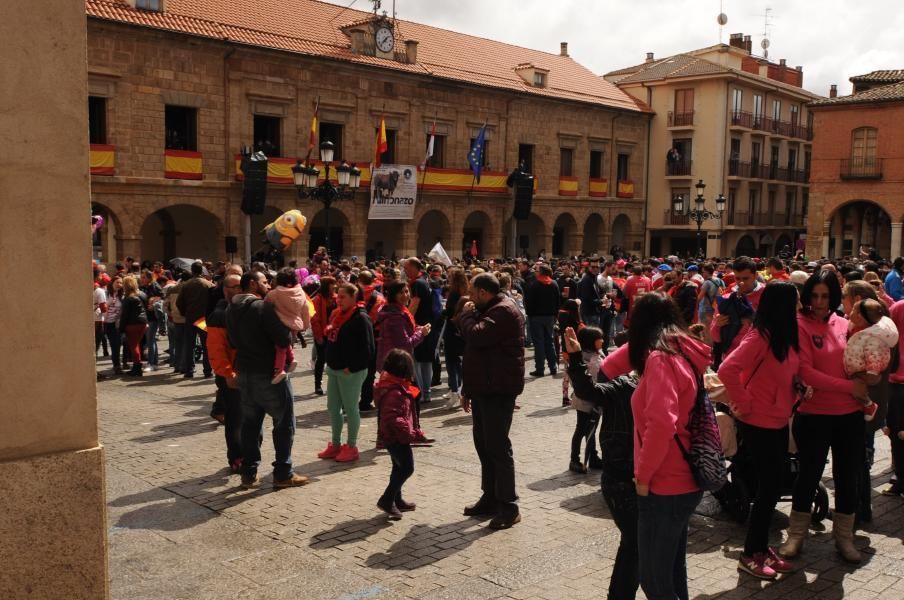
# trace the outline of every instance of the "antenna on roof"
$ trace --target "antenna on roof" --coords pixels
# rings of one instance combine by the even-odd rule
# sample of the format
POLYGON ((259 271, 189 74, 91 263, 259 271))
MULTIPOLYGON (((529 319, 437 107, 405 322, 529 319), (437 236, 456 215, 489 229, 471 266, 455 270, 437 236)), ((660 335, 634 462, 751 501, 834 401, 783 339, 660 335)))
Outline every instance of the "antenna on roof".
POLYGON ((381 0, 370 0, 374 6, 373 11, 376 16, 381 6, 381 0))
POLYGON ((768 49, 770 45, 769 36, 770 28, 772 24, 771 19, 774 15, 771 15, 772 9, 767 7, 763 16, 764 18, 764 24, 763 39, 761 42, 761 47, 763 50, 763 57, 768 59, 768 49))
POLYGON ((723 27, 727 24, 728 20, 727 16, 723 10, 723 0, 720 0, 720 12, 717 18, 717 22, 719 25, 719 44, 721 45, 723 42, 723 27))

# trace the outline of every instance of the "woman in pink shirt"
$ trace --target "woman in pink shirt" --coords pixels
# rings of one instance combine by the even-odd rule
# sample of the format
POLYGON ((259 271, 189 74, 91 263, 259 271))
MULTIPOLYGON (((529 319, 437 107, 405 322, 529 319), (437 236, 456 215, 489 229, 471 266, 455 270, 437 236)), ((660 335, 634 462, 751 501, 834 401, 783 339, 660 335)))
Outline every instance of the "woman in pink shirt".
POLYGON ((809 277, 801 295, 802 310, 798 320, 800 352, 800 372, 803 383, 813 388, 812 396, 802 401, 793 422, 793 434, 797 444, 800 469, 795 483, 787 540, 779 550, 784 558, 793 558, 799 554, 808 530, 813 499, 831 448, 835 499, 835 508, 833 512, 833 532, 836 548, 844 559, 850 562, 859 562, 861 557, 853 543, 854 513, 857 507, 857 485, 858 473, 865 459, 865 427, 860 402, 855 398, 867 396, 867 387, 862 381, 847 379, 843 358, 847 341, 848 321, 833 311, 842 303, 842 294, 835 272, 824 270, 809 277))
POLYGON ((640 582, 646 597, 652 599, 688 599, 686 560, 688 521, 702 496, 676 439, 689 448, 690 436, 687 427, 690 412, 697 396, 698 382, 712 359, 710 346, 688 335, 677 305, 663 292, 650 292, 639 297, 635 303, 627 350, 631 367, 641 376, 631 402, 634 421, 634 470, 638 504, 638 550, 640 582))
POLYGON ((752 458, 757 482, 757 493, 750 516, 744 550, 739 560, 738 569, 762 579, 774 579, 778 573, 792 572, 794 566, 779 557, 774 549, 768 546, 769 531, 773 513, 780 495, 782 469, 778 466, 786 460, 789 436, 789 422, 796 396, 795 383, 799 368, 797 315, 798 293, 794 284, 781 280, 768 283, 765 288, 751 329, 736 348, 719 367, 718 375, 725 387, 733 413, 737 420, 746 454, 752 458))

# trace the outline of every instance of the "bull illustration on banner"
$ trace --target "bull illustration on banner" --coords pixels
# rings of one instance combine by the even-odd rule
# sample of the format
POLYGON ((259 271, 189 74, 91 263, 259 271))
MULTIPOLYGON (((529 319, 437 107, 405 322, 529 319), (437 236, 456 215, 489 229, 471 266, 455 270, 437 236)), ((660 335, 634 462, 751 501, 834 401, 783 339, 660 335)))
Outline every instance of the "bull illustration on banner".
POLYGON ((389 164, 374 168, 371 179, 369 220, 408 220, 413 219, 417 195, 417 168, 412 165, 392 165, 389 164))

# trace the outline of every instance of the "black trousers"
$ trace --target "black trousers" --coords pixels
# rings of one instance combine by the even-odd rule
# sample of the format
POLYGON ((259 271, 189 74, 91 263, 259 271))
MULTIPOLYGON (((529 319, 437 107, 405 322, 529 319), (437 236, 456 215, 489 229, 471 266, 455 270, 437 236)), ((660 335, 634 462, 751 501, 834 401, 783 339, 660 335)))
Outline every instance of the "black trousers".
POLYGON ((787 456, 789 428, 773 429, 762 428, 738 421, 743 443, 747 448, 748 455, 752 457, 757 484, 757 491, 750 514, 744 550, 745 555, 750 556, 754 554, 767 552, 769 531, 775 507, 780 497, 782 466, 787 456))
POLYGON ((390 444, 385 447, 391 456, 392 464, 392 468, 388 485, 383 494, 381 500, 387 502, 398 502, 403 500, 401 491, 404 484, 411 476, 414 471, 414 455, 410 444, 390 444))
POLYGON ((323 343, 315 343, 315 363, 314 367, 315 385, 316 388, 321 388, 325 364, 325 339, 323 343))
POLYGON ((601 477, 601 487, 602 493, 613 519, 620 532, 620 540, 608 590, 607 600, 634 600, 639 584, 638 561, 638 517, 637 496, 633 482, 608 477, 604 471, 601 477))
POLYGON ((481 464, 481 485, 484 499, 497 504, 499 514, 507 516, 518 514, 517 497, 515 486, 515 471, 512 447, 509 437, 516 397, 512 396, 483 396, 472 398, 473 426, 473 438, 476 451, 481 464))
POLYGON ((793 432, 798 448, 800 470, 794 486, 792 508, 799 512, 810 512, 814 496, 825 467, 826 459, 831 448, 835 499, 835 511, 844 514, 854 514, 858 505, 858 476, 864 462, 865 446, 864 442, 865 424, 861 410, 844 415, 825 415, 797 414, 794 419, 793 432))
POLYGON ((888 408, 888 413, 886 419, 886 423, 890 431, 890 441, 893 461, 899 487, 904 485, 904 440, 898 439, 898 433, 904 430, 904 384, 896 384, 890 384, 891 391, 888 408))
POLYGON ((373 389, 375 380, 376 368, 376 353, 374 352, 369 360, 367 375, 363 381, 359 403, 359 408, 363 409, 372 407, 373 395, 373 389))
POLYGON ((576 409, 577 418, 575 428, 571 442, 571 451, 570 460, 573 462, 587 462, 593 457, 598 457, 596 453, 596 438, 595 433, 600 417, 599 413, 594 412, 588 413, 576 409), (584 461, 581 460, 580 448, 582 440, 586 441, 584 461))
POLYGON ((217 389, 217 403, 225 417, 224 424, 224 434, 227 452, 227 460, 230 464, 237 459, 242 458, 241 433, 242 416, 241 395, 239 389, 233 389, 228 386, 224 377, 218 375, 214 378, 217 389))

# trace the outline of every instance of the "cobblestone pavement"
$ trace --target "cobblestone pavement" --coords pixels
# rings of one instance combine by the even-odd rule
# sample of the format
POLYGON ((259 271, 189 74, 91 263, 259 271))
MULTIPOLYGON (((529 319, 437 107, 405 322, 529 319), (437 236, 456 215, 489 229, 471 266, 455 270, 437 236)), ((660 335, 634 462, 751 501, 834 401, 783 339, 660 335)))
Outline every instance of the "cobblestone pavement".
MULTIPOLYGON (((422 414, 424 429, 438 440, 434 447, 415 449, 416 473, 406 486, 406 497, 419 505, 400 522, 389 522, 374 506, 389 476, 389 455, 374 450, 375 418, 367 415, 362 422, 360 462, 347 466, 315 458, 330 437, 324 397, 315 396, 310 371, 293 375, 297 428, 293 456, 297 472, 313 479, 307 487, 272 491, 266 466, 272 459, 272 444, 265 434, 261 489, 243 492, 226 467, 223 431, 208 417, 214 386, 210 379, 183 380, 164 368, 135 381, 112 379, 98 384, 101 436, 106 449, 112 598, 132 600, 170 598, 286 598, 359 600, 416 598, 430 600, 463 598, 574 599, 605 597, 619 536, 600 495, 597 474, 577 475, 568 472, 568 446, 575 419, 573 411, 560 408, 560 380, 548 377, 528 382, 511 429, 523 522, 510 530, 490 533, 484 522, 462 517, 462 508, 479 497, 479 471, 471 440, 470 416, 435 401, 422 414)), ((842 563, 834 553, 830 532, 811 532, 798 572, 768 585, 735 570, 743 538, 743 529, 719 513, 714 500, 704 501, 692 521, 687 565, 692 598, 904 598, 904 508, 900 499, 874 495, 874 522, 858 534, 857 544, 865 550, 865 562, 857 569, 842 563)), ((873 483, 876 491, 885 487, 889 470, 888 444, 879 440, 873 483)), ((778 543, 790 504, 782 502, 772 537, 778 543)))

